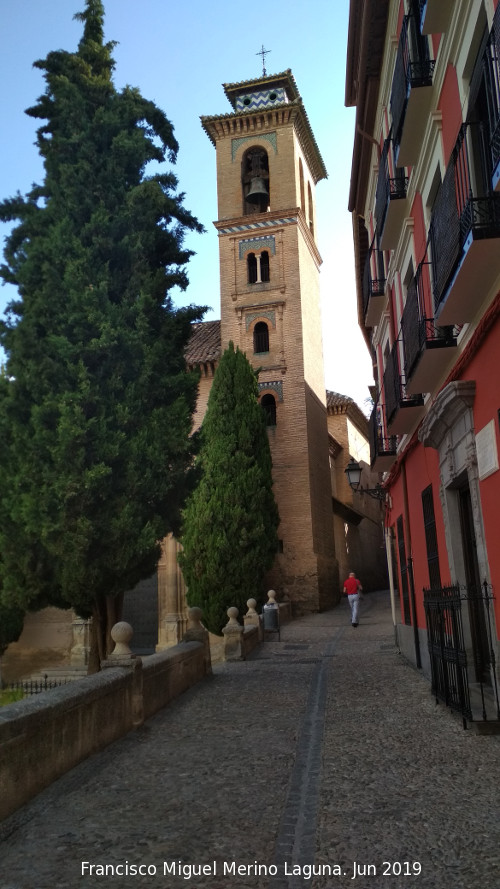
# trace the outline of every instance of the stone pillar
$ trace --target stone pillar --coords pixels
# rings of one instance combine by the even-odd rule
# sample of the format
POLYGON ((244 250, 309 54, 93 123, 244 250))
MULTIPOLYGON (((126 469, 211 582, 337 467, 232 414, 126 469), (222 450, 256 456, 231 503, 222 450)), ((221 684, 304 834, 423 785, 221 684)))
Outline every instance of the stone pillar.
POLYGON ((257 601, 251 597, 247 602, 248 611, 244 616, 244 626, 255 626, 258 628, 259 640, 262 641, 263 635, 262 623, 256 609, 257 601))
POLYGON ((269 590, 267 594, 268 598, 268 602, 267 605, 269 606, 279 608, 278 604, 276 600, 276 593, 273 589, 269 590))
POLYGON ((229 619, 228 623, 222 630, 224 637, 224 657, 226 661, 237 660, 241 660, 245 659, 243 649, 243 639, 244 627, 238 623, 237 617, 239 613, 237 607, 231 607, 227 609, 227 614, 229 619))
POLYGON ((181 546, 172 534, 162 540, 162 551, 160 560, 158 564, 158 605, 159 613, 158 617, 159 635, 156 651, 161 651, 179 643, 185 634, 187 626, 187 611, 184 579, 179 565, 177 561, 177 555, 181 546))
POLYGON ((212 674, 211 662, 210 641, 208 632, 201 622, 202 616, 202 609, 198 607, 193 607, 188 609, 188 626, 183 638, 182 642, 190 642, 195 641, 200 642, 204 645, 205 651, 205 670, 206 674, 212 674))
POLYGON ((70 664, 73 669, 85 669, 88 664, 90 644, 90 619, 83 619, 75 616, 72 621, 72 642, 70 652, 70 664))
POLYGON ((121 667, 132 670, 132 723, 135 728, 142 725, 144 721, 143 688, 142 659, 131 652, 129 644, 133 635, 133 630, 130 624, 124 621, 120 621, 111 628, 111 637, 115 643, 115 648, 109 657, 101 663, 101 669, 121 667))

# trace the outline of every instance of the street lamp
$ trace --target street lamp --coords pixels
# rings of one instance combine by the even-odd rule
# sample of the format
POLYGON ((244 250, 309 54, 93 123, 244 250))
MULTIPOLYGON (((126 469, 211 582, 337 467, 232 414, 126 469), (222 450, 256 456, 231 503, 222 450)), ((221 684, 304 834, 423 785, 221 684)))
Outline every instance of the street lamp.
POLYGON ((352 490, 361 494, 367 494, 374 499, 385 502, 387 498, 387 492, 379 483, 374 489, 360 488, 361 474, 362 472, 360 464, 351 457, 350 461, 345 470, 348 482, 352 490))

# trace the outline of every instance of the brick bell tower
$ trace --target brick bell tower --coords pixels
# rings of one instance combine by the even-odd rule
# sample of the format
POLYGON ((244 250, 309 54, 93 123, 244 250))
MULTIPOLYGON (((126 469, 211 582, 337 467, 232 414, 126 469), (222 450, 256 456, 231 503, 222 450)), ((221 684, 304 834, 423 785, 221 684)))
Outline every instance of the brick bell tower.
POLYGON ((215 225, 219 235, 221 304, 221 345, 223 351, 231 340, 244 351, 254 367, 259 368, 260 399, 266 412, 273 464, 274 491, 282 521, 279 528, 280 548, 268 582, 289 596, 297 614, 329 608, 338 598, 338 567, 335 555, 319 292, 319 269, 322 261, 315 241, 315 185, 328 176, 291 70, 223 87, 232 109, 228 114, 201 117, 202 125, 216 149, 217 170, 218 220, 215 225))

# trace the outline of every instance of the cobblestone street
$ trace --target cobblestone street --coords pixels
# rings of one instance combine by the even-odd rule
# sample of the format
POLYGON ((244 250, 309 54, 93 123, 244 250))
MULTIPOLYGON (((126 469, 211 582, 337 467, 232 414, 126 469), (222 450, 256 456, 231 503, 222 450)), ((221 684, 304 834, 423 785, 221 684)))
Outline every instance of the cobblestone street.
POLYGON ((347 889, 497 889, 500 884, 500 738, 463 730, 461 720, 434 702, 428 683, 402 659, 395 647, 388 592, 365 595, 358 629, 351 628, 346 601, 333 611, 299 620, 283 627, 280 640, 273 634, 247 662, 216 665, 213 677, 203 681, 133 733, 81 764, 0 825, 0 889, 77 889, 145 887, 206 887, 210 889, 347 889))

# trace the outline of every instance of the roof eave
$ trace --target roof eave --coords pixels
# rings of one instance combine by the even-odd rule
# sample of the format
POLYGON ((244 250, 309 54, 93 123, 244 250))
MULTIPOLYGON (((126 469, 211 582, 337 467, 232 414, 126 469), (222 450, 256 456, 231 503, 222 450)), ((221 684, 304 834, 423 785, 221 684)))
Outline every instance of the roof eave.
POLYGON ((329 177, 313 132, 303 101, 299 96, 292 102, 274 106, 268 109, 256 111, 231 112, 226 114, 213 115, 200 117, 201 124, 207 135, 214 146, 221 135, 236 135, 231 127, 227 126, 227 132, 222 133, 225 124, 229 125, 232 121, 242 122, 254 118, 256 125, 252 131, 255 138, 263 134, 257 125, 261 121, 263 113, 275 114, 278 110, 288 111, 291 118, 294 117, 294 122, 306 149, 309 164, 316 183, 325 178, 329 177))

